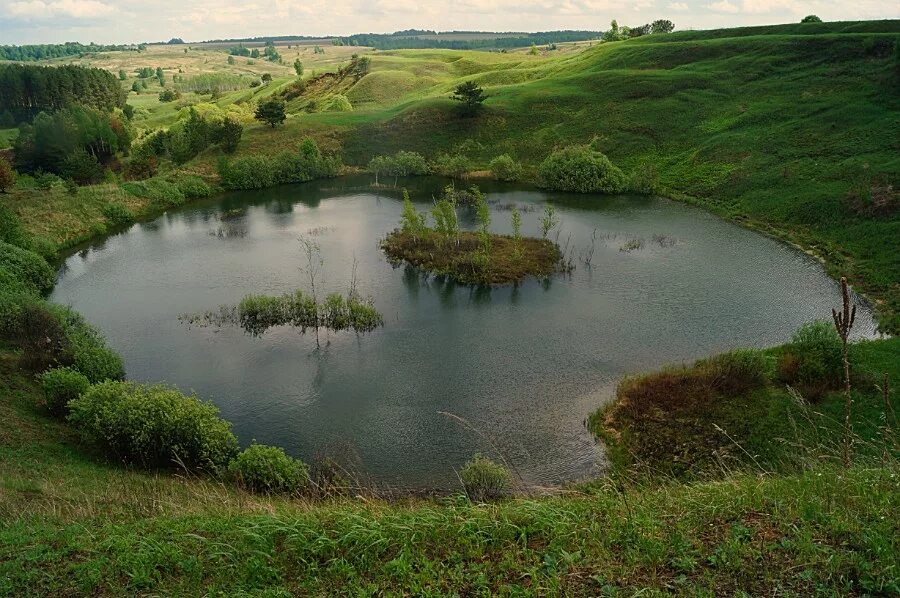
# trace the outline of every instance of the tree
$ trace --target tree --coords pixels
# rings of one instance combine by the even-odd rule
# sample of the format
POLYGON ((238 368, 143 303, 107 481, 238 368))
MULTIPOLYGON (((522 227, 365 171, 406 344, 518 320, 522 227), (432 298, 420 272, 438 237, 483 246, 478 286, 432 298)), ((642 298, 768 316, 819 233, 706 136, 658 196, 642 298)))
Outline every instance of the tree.
POLYGON ((8 161, 0 156, 0 192, 5 193, 15 185, 16 179, 16 173, 8 161))
POLYGON ((230 65, 234 65, 235 63, 235 61, 234 56, 230 55, 227 58, 227 64, 230 65))
POLYGON ((282 123, 286 120, 285 105, 284 101, 276 98, 272 98, 259 104, 255 113, 255 118, 260 121, 268 124, 273 128, 282 123))
POLYGON ((468 81, 456 87, 453 94, 452 99, 461 103, 462 111, 465 116, 474 116, 487 98, 483 89, 475 81, 468 81))
POLYGON ((120 69, 118 73, 119 78, 122 82, 123 81, 127 79, 127 75, 125 71, 120 69))
POLYGON ((262 82, 267 83, 271 82, 272 80, 272 75, 269 73, 264 73, 261 77, 262 82))
POLYGON ((216 133, 216 137, 222 150, 227 153, 233 153, 236 149, 241 137, 243 129, 243 125, 239 122, 229 118, 225 118, 220 125, 216 133))
POLYGON ((304 72, 303 65, 299 58, 298 58, 294 61, 293 65, 295 72, 298 77, 302 77, 304 72))
POLYGON ((258 49, 256 48, 255 48, 251 50, 250 54, 250 58, 254 58, 255 59, 260 57, 260 53, 258 49))
POLYGON ((131 88, 133 92, 138 93, 141 91, 142 87, 138 80, 134 81, 131 88))
POLYGON ((670 33, 673 31, 675 27, 673 22, 667 19, 661 19, 654 21, 651 25, 651 34, 670 33))
POLYGON ((823 22, 821 18, 815 15, 808 15, 801 20, 801 23, 821 23, 823 22))

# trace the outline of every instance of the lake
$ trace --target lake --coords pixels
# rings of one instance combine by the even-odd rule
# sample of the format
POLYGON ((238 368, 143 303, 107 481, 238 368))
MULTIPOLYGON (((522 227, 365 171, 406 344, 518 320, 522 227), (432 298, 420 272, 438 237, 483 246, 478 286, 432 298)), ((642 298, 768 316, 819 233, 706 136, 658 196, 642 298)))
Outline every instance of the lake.
MULTIPOLYGON (((71 305, 106 334, 111 345, 122 354, 130 380, 170 383, 216 403, 244 445, 252 441, 281 446, 307 461, 326 454, 369 474, 375 482, 407 487, 451 487, 457 483, 454 471, 476 452, 505 455, 529 484, 552 484, 594 476, 604 471, 603 449, 582 424, 589 414, 611 398, 620 376, 739 347, 765 347, 785 342, 800 324, 829 315, 840 302, 839 288, 816 260, 786 245, 687 205, 649 197, 576 196, 480 181, 492 205, 493 231, 510 233, 510 206, 523 210, 523 235, 537 235, 544 203, 552 202, 560 219, 559 244, 569 249, 577 267, 572 274, 497 288, 466 287, 389 264, 377 246, 380 238, 398 225, 402 205, 399 191, 370 189, 367 178, 351 178, 231 194, 168 213, 151 222, 136 224, 66 258, 52 300, 71 305), (255 339, 239 329, 189 328, 178 317, 238 302, 245 294, 308 290, 299 236, 318 242, 324 261, 320 289, 346 293, 356 259, 359 292, 372 297, 386 324, 370 334, 328 333, 317 351, 315 335, 281 327, 255 339)), ((427 209, 444 181, 421 179, 406 182, 419 210, 427 209)), ((874 336, 872 312, 865 306, 857 313, 856 336, 874 336)), ((460 209, 462 228, 475 228, 474 215, 460 209)))

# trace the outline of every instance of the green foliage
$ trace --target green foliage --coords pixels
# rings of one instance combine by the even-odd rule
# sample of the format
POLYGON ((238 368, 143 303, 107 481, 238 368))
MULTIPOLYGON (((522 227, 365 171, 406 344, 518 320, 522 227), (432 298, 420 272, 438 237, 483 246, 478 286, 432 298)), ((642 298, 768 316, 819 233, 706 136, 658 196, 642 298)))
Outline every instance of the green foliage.
POLYGON ((126 206, 120 203, 107 203, 101 210, 104 216, 112 226, 123 226, 134 222, 135 217, 132 211, 126 206))
POLYGON ((12 245, 25 248, 30 248, 30 244, 27 233, 22 226, 18 217, 11 209, 4 204, 0 204, 0 241, 12 245))
POLYGON ((459 235, 459 222, 455 202, 451 199, 444 198, 435 202, 431 212, 435 225, 434 231, 446 239, 459 235))
POLYGON ((327 112, 349 112, 353 110, 353 106, 347 97, 342 94, 334 94, 325 102, 323 110, 327 112))
MULTIPOLYGON (((30 172, 41 170, 59 174, 65 167, 67 158, 77 152, 89 154, 95 161, 104 163, 120 151, 127 151, 130 146, 131 138, 128 128, 115 114, 81 106, 72 106, 50 114, 42 112, 37 115, 30 125, 22 125, 14 144, 16 165, 19 170, 30 172)), ((84 160, 79 158, 79 164, 84 160)))
POLYGON ((632 193, 650 195, 657 192, 659 188, 659 177, 658 170, 655 164, 651 162, 646 162, 639 165, 632 171, 628 181, 627 190, 632 193))
POLYGON ((280 447, 267 446, 253 443, 229 463, 229 471, 239 484, 248 490, 266 494, 299 494, 310 486, 309 474, 306 466, 301 460, 289 457, 280 447))
POLYGON ((804 23, 821 23, 823 22, 821 18, 815 15, 809 15, 805 17, 799 22, 804 23))
POLYGON ((472 170, 473 166, 471 160, 463 154, 452 154, 440 153, 435 158, 432 165, 432 169, 435 173, 455 179, 461 178, 472 170))
POLYGON ((368 167, 369 172, 381 176, 404 177, 425 175, 429 173, 429 167, 424 157, 420 154, 401 150, 392 156, 377 156, 370 161, 368 167))
POLYGON ((541 219, 540 224, 542 238, 546 239, 550 231, 559 224, 559 220, 555 213, 554 205, 548 204, 545 206, 543 215, 541 219))
POLYGON ((90 382, 86 376, 74 369, 67 367, 61 367, 48 370, 41 375, 41 384, 43 389, 45 405, 50 413, 56 416, 65 416, 68 412, 68 403, 82 395, 90 386, 90 382))
POLYGON ((484 92, 483 88, 474 81, 466 81, 455 88, 452 97, 453 100, 460 102, 462 114, 466 116, 473 116, 478 113, 487 97, 484 92))
POLYGON ((149 199, 156 203, 166 207, 175 207, 184 203, 186 199, 184 194, 177 185, 167 180, 159 178, 153 178, 142 181, 135 181, 122 183, 122 188, 129 193, 135 196, 149 199))
POLYGON ((666 19, 660 19, 652 22, 651 27, 651 34, 663 34, 670 33, 674 30, 675 26, 670 20, 666 19))
POLYGON ((237 148, 243 132, 243 125, 236 120, 229 118, 225 118, 221 123, 214 135, 214 142, 218 143, 221 149, 227 153, 233 153, 237 148))
POLYGON ((297 77, 302 77, 304 72, 304 68, 302 63, 298 57, 293 63, 293 67, 295 71, 297 77))
POLYGON ((163 103, 172 102, 180 99, 180 94, 177 90, 167 88, 161 91, 158 96, 158 100, 163 103))
POLYGON ((117 459, 147 467, 171 467, 184 465, 189 468, 216 471, 223 469, 238 453, 237 441, 231 430, 230 424, 219 418, 217 408, 192 396, 187 396, 172 388, 160 385, 150 386, 131 383, 110 381, 94 385, 77 399, 69 403, 70 413, 68 420, 83 438, 117 459))
POLYGON ((242 156, 232 161, 220 160, 218 170, 223 188, 228 189, 258 189, 280 184, 304 182, 316 179, 334 177, 340 173, 341 163, 338 157, 323 154, 311 138, 307 137, 302 140, 298 152, 283 152, 274 156, 242 156))
POLYGON ((412 235, 415 238, 420 237, 428 231, 426 219, 426 215, 418 212, 411 201, 407 190, 403 188, 403 206, 401 218, 401 229, 404 233, 412 235))
POLYGON ((10 163, 3 157, 0 157, 0 192, 5 193, 16 185, 17 174, 10 163))
POLYGON ((17 64, 1 64, 0 72, 0 107, 11 111, 21 123, 42 112, 53 112, 80 106, 106 113, 125 105, 125 93, 115 75, 104 69, 67 65, 51 67, 17 64))
POLYGON ((491 212, 484 195, 477 187, 472 187, 471 191, 475 198, 475 207, 476 219, 479 229, 479 234, 482 254, 485 261, 488 262, 491 250, 491 235, 490 231, 491 217, 491 212))
POLYGON ((96 183, 102 180, 106 171, 94 155, 88 153, 85 149, 78 147, 63 159, 59 172, 64 179, 74 181, 78 184, 85 185, 96 183))
POLYGON ((621 170, 613 165, 605 155, 586 146, 571 146, 554 152, 541 163, 540 174, 544 185, 551 189, 584 193, 602 193, 613 194, 622 193, 626 187, 626 179, 621 170))
POLYGON ((509 471, 503 466, 480 454, 475 454, 473 458, 464 464, 458 473, 459 477, 470 500, 480 502, 499 498, 509 491, 510 479, 509 471))
POLYGON ((55 273, 45 260, 35 253, 26 249, 12 245, 4 241, 0 241, 0 269, 4 270, 13 276, 29 289, 40 294, 48 294, 53 287, 55 280, 55 273))
POLYGON ((125 372, 122 359, 117 353, 107 346, 105 338, 98 330, 89 324, 79 315, 67 308, 53 306, 53 310, 62 321, 65 332, 66 346, 64 352, 64 360, 75 369, 86 376, 92 384, 110 380, 120 380, 124 378, 125 372))
POLYGON ((253 116, 258 120, 267 124, 273 129, 278 125, 283 123, 286 119, 285 106, 285 102, 278 98, 273 97, 260 103, 253 116))
POLYGON ((514 160, 509 154, 502 154, 492 159, 488 166, 494 179, 502 181, 515 181, 522 178, 523 170, 522 165, 514 160))
POLYGON ((829 389, 838 387, 843 376, 842 345, 840 337, 832 322, 821 320, 802 325, 796 332, 788 345, 783 348, 778 360, 778 373, 781 380, 787 384, 797 385, 806 398, 815 400, 821 398, 822 394, 829 389))
POLYGON ((201 177, 193 175, 183 175, 177 179, 175 183, 180 192, 188 199, 195 199, 208 197, 212 195, 212 189, 201 177))

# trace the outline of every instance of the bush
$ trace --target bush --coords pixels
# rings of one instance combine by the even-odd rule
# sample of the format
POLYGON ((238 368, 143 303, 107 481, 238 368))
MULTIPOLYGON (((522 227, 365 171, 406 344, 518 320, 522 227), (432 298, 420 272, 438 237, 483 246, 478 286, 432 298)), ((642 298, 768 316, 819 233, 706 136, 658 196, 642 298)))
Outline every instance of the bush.
POLYGON ((843 367, 841 338, 830 321, 820 320, 803 325, 799 328, 781 354, 778 361, 778 372, 780 380, 788 384, 795 384, 801 387, 801 392, 809 399, 819 398, 826 390, 838 387, 842 378, 843 367))
POLYGON ((737 396, 750 390, 764 386, 770 382, 774 376, 774 360, 768 356, 762 351, 754 349, 740 349, 699 361, 697 364, 701 372, 707 376, 716 390, 728 396, 737 396))
POLYGON ((83 149, 78 148, 64 159, 60 168, 60 173, 64 179, 71 179, 79 184, 84 185, 95 183, 103 179, 105 171, 103 167, 94 156, 83 149))
POLYGON ((306 465, 300 460, 289 457, 282 448, 253 444, 238 455, 229 465, 229 471, 240 485, 251 491, 272 494, 296 494, 308 488, 310 484, 310 479, 306 465))
POLYGON ((510 475, 506 468, 479 454, 475 454, 473 458, 466 463, 458 473, 459 477, 463 484, 466 494, 470 500, 477 501, 491 500, 500 497, 508 490, 510 475))
POLYGON ((41 381, 44 393, 46 407, 50 413, 56 416, 67 415, 69 402, 76 399, 90 387, 90 381, 81 373, 69 367, 61 367, 46 371, 41 377, 41 381))
POLYGON ((227 189, 260 189, 275 185, 275 171, 270 159, 265 156, 243 156, 229 162, 223 159, 219 163, 218 171, 221 178, 221 185, 227 189))
POLYGON ((496 180, 505 181, 514 181, 522 178, 522 166, 507 154, 503 154, 491 160, 489 167, 492 175, 496 180))
POLYGON ((437 156, 434 161, 432 166, 432 170, 441 175, 453 178, 459 178, 465 175, 472 170, 472 163, 465 155, 451 155, 442 153, 437 156))
POLYGON ((102 213, 107 220, 114 226, 123 226, 132 223, 135 218, 131 210, 126 207, 125 205, 117 203, 107 203, 102 209, 102 213))
POLYGON ((13 330, 13 338, 22 350, 21 366, 34 372, 41 372, 51 367, 68 364, 68 356, 66 350, 69 344, 64 324, 50 305, 26 295, 20 297, 13 316, 16 319, 8 324, 13 330))
POLYGON ((368 166, 369 172, 378 175, 398 177, 417 176, 428 174, 430 169, 424 157, 420 154, 413 152, 400 151, 392 156, 378 156, 372 159, 368 166))
POLYGON ((110 381, 95 385, 69 404, 70 414, 68 419, 84 439, 124 462, 134 463, 147 467, 170 467, 176 464, 212 471, 220 471, 237 455, 238 445, 229 423, 219 418, 217 408, 192 396, 187 396, 175 389, 160 385, 152 386, 110 381))
POLYGON ((0 241, 0 267, 25 285, 39 294, 47 294, 53 287, 55 280, 55 273, 45 260, 35 253, 26 249, 12 245, 6 242, 0 241))
POLYGON ((349 112, 353 110, 352 104, 346 96, 342 94, 336 94, 331 97, 325 105, 324 111, 349 112))
POLYGON ((628 183, 628 191, 638 194, 650 195, 656 192, 659 187, 659 178, 656 166, 652 163, 644 163, 635 168, 630 175, 628 183))
POLYGON ((11 209, 4 205, 0 204, 0 242, 2 242, 24 248, 29 248, 29 242, 28 237, 17 216, 11 209))
POLYGON ((0 156, 0 192, 4 193, 15 186, 16 182, 17 174, 8 161, 4 158, 0 156))
POLYGON ((169 207, 175 207, 184 203, 186 198, 183 192, 174 183, 161 179, 148 179, 144 181, 125 182, 121 185, 124 190, 137 197, 146 198, 169 207))
POLYGON ((158 97, 159 101, 165 103, 174 101, 180 99, 180 93, 172 89, 165 89, 160 92, 158 97))
POLYGON ((120 380, 124 378, 125 372, 122 359, 117 353, 107 346, 106 341, 102 334, 92 326, 86 323, 79 315, 67 310, 69 315, 66 333, 68 344, 66 352, 68 360, 74 368, 86 376, 94 384, 109 380, 120 380))
POLYGON ((304 182, 320 178, 333 177, 339 174, 341 163, 339 158, 322 154, 315 142, 307 137, 300 143, 299 152, 283 152, 274 156, 243 156, 232 161, 220 160, 218 169, 223 187, 227 189, 257 189, 269 187, 278 184, 304 182))
POLYGON ((584 193, 600 193, 615 194, 623 192, 626 187, 626 178, 622 171, 611 163, 605 155, 585 146, 574 146, 555 151, 543 161, 540 167, 540 174, 546 187, 557 190, 584 193))
POLYGON ((187 199, 195 199, 208 197, 212 195, 212 190, 208 184, 200 177, 191 175, 180 177, 176 182, 176 186, 187 199))

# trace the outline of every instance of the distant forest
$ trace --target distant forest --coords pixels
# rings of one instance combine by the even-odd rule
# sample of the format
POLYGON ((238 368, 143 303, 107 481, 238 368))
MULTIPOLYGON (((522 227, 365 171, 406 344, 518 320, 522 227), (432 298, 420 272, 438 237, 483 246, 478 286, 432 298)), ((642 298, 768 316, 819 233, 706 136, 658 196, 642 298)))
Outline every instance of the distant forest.
POLYGON ((75 42, 68 42, 61 44, 23 45, 19 46, 11 45, 0 46, 0 60, 19 61, 32 61, 78 55, 94 52, 140 50, 145 48, 145 44, 109 45, 100 45, 91 43, 87 45, 75 42))
POLYGON ((537 45, 598 39, 602 35, 600 31, 573 30, 527 33, 514 32, 510 33, 453 31, 439 33, 431 30, 408 30, 387 34, 356 34, 342 37, 316 36, 282 36, 208 40, 203 43, 251 43, 309 41, 333 40, 341 45, 366 46, 382 50, 438 48, 463 50, 468 49, 495 49, 527 47, 533 44, 537 45), (477 36, 472 39, 458 39, 466 35, 477 36), (453 37, 457 39, 441 39, 441 36, 453 37))
POLYGON ((106 111, 125 106, 126 94, 117 78, 106 70, 69 65, 54 67, 31 65, 9 64, 0 66, 0 113, 4 121, 19 122, 29 120, 41 111, 52 111, 78 104, 106 111))

